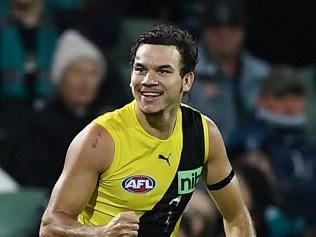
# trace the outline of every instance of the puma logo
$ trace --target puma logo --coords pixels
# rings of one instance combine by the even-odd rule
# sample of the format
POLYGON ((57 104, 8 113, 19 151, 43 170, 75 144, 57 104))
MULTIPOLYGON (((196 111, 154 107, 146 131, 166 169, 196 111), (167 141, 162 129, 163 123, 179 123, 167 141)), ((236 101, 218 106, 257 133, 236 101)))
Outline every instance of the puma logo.
POLYGON ((164 157, 164 156, 160 154, 158 155, 158 159, 165 160, 168 164, 170 167, 169 157, 170 159, 171 153, 169 153, 168 157, 164 157))

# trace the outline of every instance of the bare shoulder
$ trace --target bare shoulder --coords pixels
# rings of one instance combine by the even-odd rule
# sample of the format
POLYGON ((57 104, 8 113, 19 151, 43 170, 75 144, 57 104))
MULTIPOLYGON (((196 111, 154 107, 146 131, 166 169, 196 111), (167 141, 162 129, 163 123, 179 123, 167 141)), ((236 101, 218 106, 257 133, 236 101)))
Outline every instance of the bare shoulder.
POLYGON ((203 116, 206 120, 208 125, 209 135, 212 141, 214 139, 220 139, 221 141, 222 137, 221 134, 217 126, 213 120, 208 117, 204 115, 203 116))
POLYGON ((82 210, 91 197, 92 194, 95 189, 99 175, 108 168, 113 159, 114 149, 114 144, 110 135, 103 127, 93 122, 85 127, 72 141, 67 151, 65 163, 62 173, 53 189, 49 203, 43 218, 44 222, 43 226, 53 223, 58 226, 60 223, 57 218, 71 218, 72 222, 75 218, 82 210))
POLYGON ((207 184, 212 184, 218 182, 227 176, 231 171, 231 166, 228 158, 226 152, 226 148, 220 131, 214 122, 209 118, 205 117, 207 121, 209 133, 209 155, 206 169, 207 171, 207 184))
POLYGON ((104 171, 109 166, 113 159, 114 153, 114 143, 112 138, 105 128, 94 122, 91 122, 74 138, 69 147, 67 153, 65 166, 70 165, 74 162, 76 163, 79 162, 84 165, 91 166, 90 168, 96 168, 100 172, 104 171))

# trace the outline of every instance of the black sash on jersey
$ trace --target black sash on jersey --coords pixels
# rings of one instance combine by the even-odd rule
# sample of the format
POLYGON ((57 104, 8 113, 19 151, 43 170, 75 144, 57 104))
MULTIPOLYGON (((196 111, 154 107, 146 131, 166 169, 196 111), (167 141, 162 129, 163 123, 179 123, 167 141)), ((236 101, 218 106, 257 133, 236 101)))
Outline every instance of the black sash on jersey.
POLYGON ((145 213, 140 219, 138 235, 140 237, 169 237, 173 231, 176 224, 183 212, 192 195, 192 192, 178 195, 178 171, 182 171, 193 170, 203 166, 205 150, 204 139, 204 134, 202 120, 200 113, 188 107, 182 106, 181 105, 182 115, 183 145, 180 162, 176 173, 171 184, 159 202, 157 202, 153 209, 145 213))

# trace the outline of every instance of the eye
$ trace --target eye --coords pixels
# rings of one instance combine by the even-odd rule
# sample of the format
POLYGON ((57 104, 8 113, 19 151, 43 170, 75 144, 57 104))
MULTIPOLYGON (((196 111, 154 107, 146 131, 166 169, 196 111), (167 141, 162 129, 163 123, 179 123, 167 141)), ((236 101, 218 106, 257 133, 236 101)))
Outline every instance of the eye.
POLYGON ((164 74, 171 73, 169 70, 165 69, 159 69, 159 71, 157 71, 161 74, 164 74))
POLYGON ((141 73, 145 71, 146 69, 144 67, 140 66, 136 66, 134 69, 134 71, 141 73))

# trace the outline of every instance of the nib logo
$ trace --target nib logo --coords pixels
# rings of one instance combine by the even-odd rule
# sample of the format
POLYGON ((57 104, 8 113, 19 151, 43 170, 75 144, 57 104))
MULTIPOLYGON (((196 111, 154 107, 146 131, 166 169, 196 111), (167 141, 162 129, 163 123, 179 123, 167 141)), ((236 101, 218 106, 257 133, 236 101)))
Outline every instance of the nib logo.
POLYGON ((198 183, 200 176, 202 172, 202 167, 201 167, 192 170, 178 171, 178 194, 185 194, 190 193, 194 191, 196 186, 198 183))

